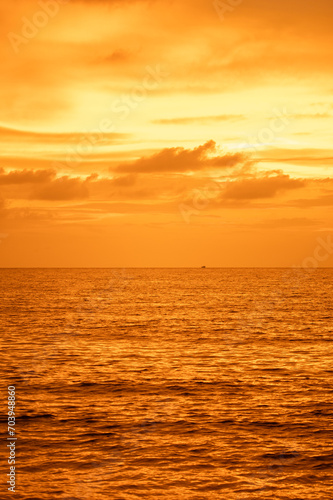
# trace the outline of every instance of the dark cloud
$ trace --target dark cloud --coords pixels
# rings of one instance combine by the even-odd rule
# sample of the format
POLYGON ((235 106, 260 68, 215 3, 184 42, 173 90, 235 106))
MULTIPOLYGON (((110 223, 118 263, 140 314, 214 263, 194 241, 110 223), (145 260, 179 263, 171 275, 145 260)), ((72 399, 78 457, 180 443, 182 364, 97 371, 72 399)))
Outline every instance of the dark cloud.
MULTIPOLYGON (((94 5, 99 4, 112 5, 116 5, 120 6, 127 3, 147 3, 147 0, 70 0, 70 3, 75 4, 73 3, 89 4, 94 5)), ((149 0, 150 4, 154 0, 149 0)))
POLYGON ((224 155, 216 155, 216 144, 212 139, 203 145, 191 150, 179 147, 175 148, 167 148, 149 157, 144 157, 131 163, 125 163, 118 166, 117 171, 123 173, 151 173, 180 172, 190 172, 198 171, 209 168, 222 168, 233 167, 246 161, 247 157, 241 153, 228 153, 224 155), (216 156, 211 156, 214 152, 216 156))
POLYGON ((117 177, 109 181, 113 186, 123 188, 131 187, 135 185, 137 180, 137 176, 133 174, 134 175, 130 174, 131 175, 128 175, 117 177))
POLYGON ((38 189, 34 190, 31 196, 32 199, 56 201, 67 200, 84 199, 89 197, 89 192, 88 187, 89 179, 83 180, 76 178, 62 177, 52 181, 38 189))
POLYGON ((280 174, 278 175, 270 176, 268 175, 264 177, 240 180, 226 183, 223 198, 233 200, 246 200, 271 198, 284 191, 301 188, 305 186, 305 181, 300 179, 291 179, 289 175, 280 174))
POLYGON ((12 195, 14 198, 48 200, 52 201, 59 200, 68 200, 86 198, 89 196, 88 185, 96 181, 98 176, 93 174, 85 178, 78 177, 72 178, 67 176, 57 177, 55 170, 38 170, 34 171, 28 170, 7 172, 6 174, 2 168, 0 171, 0 185, 9 189, 8 195, 9 199, 12 195))
POLYGON ((31 184, 48 182, 56 176, 56 172, 53 170, 40 170, 34 171, 28 170, 18 171, 14 171, 7 173, 5 173, 4 169, 0 169, 0 185, 31 184))
POLYGON ((109 64, 107 63, 116 64, 125 63, 133 58, 133 54, 127 51, 121 49, 117 50, 116 50, 111 53, 110 53, 97 62, 109 64))

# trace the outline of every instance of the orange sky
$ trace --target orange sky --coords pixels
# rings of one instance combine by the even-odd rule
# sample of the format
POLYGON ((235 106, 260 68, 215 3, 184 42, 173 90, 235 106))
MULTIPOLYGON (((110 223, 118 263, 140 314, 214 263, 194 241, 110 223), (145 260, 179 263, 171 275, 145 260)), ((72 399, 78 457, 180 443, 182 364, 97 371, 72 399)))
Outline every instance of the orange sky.
POLYGON ((332 32, 333 4, 331 0, 303 1, 232 0, 209 2, 202 0, 99 1, 93 0, 19 0, 0 3, 1 46, 0 197, 0 267, 70 266, 109 267, 276 266, 333 266, 332 225, 333 190, 331 137, 333 122, 333 36, 332 32))

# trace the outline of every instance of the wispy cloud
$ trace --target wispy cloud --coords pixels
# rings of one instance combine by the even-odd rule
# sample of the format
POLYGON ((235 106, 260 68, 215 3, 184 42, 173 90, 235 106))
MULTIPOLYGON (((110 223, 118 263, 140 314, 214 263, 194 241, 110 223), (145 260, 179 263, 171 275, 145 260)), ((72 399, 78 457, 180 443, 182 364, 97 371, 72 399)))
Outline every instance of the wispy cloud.
POLYGON ((177 118, 173 118, 153 120, 152 122, 156 124, 165 125, 182 125, 199 124, 204 125, 209 124, 226 121, 237 121, 244 120, 246 117, 243 115, 229 115, 225 115, 207 116, 189 117, 177 118))

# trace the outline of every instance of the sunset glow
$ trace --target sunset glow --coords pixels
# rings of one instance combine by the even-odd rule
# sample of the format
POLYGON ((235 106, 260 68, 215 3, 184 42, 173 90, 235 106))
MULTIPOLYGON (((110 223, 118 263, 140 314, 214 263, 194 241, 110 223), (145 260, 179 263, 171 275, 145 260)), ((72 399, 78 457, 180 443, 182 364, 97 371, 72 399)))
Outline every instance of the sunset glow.
MULTIPOLYGON (((331 133, 333 125, 332 68, 332 1, 321 0, 317 2, 246 0, 240 2, 172 1, 98 1, 24 0, 0 3, 2 64, 0 142, 0 255, 2 267, 194 267, 206 264, 212 267, 275 266, 299 266, 316 251, 316 247, 332 233, 333 186, 331 133)), ((333 248, 319 266, 333 266, 333 248)))

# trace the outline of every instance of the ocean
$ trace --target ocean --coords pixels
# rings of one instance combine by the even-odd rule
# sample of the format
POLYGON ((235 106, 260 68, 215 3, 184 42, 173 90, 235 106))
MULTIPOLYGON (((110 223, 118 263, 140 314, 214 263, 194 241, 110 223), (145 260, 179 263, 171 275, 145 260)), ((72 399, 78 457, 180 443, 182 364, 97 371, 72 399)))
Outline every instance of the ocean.
POLYGON ((332 348, 333 332, 332 309, 333 269, 67 269, 1 269, 1 381, 3 400, 7 404, 7 387, 15 387, 15 471, 16 493, 7 492, 7 407, 1 417, 1 499, 44 500, 224 499, 231 500, 279 499, 288 500, 333 500, 333 427, 332 348))

